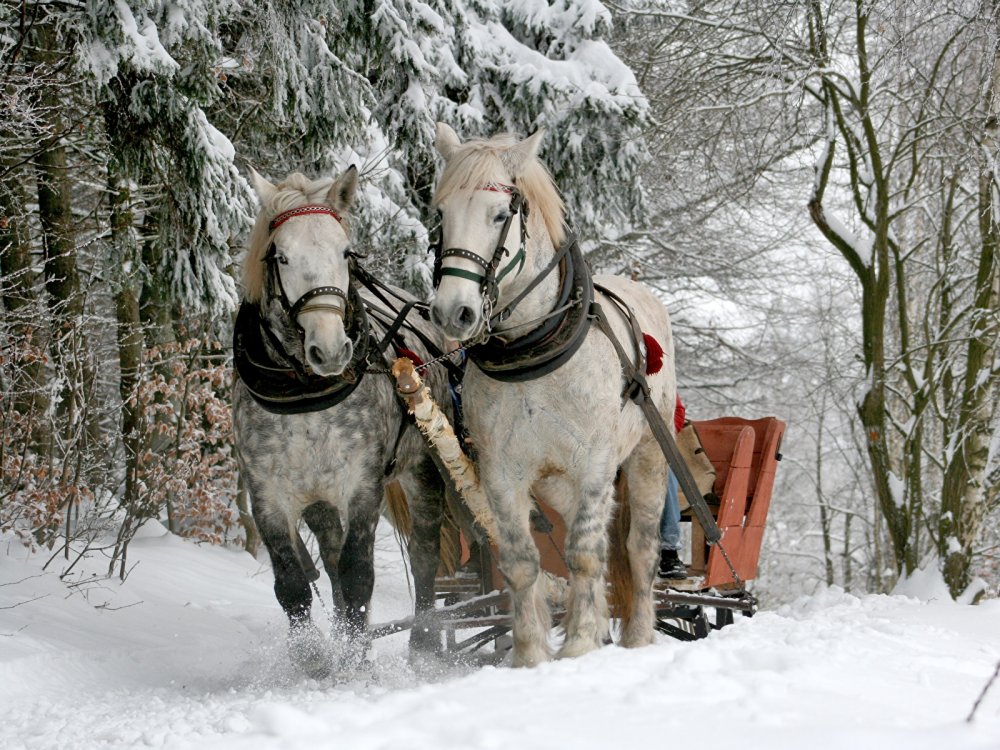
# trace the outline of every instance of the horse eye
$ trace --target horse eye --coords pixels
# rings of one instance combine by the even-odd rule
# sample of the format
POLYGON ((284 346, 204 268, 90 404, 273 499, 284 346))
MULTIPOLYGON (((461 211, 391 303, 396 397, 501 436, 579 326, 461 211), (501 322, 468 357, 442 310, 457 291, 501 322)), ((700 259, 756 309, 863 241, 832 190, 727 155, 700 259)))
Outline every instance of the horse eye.
POLYGON ((494 218, 494 222, 498 224, 504 223, 508 217, 509 213, 505 211, 500 213, 494 218))
POLYGON ((288 265, 288 258, 282 254, 276 255, 276 260, 279 264, 284 265, 288 265))

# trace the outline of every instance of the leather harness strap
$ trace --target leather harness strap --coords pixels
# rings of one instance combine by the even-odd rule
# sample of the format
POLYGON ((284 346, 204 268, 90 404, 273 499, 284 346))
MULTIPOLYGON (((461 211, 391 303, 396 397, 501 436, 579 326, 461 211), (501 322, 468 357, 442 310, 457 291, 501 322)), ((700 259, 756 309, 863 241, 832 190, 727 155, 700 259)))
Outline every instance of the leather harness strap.
MULTIPOLYGON (((706 541, 710 544, 717 544, 721 538, 721 533, 690 471, 677 446, 674 438, 651 398, 643 367, 637 368, 615 334, 601 304, 595 301, 591 306, 591 316, 597 326, 613 344, 620 361, 626 381, 622 396, 630 399, 642 409, 651 430, 693 511, 704 530, 706 541)), ((597 286, 598 291, 608 297, 631 322, 635 316, 621 298, 604 288, 597 286)), ((641 351, 641 332, 634 341, 637 351, 641 351)), ((733 577, 741 583, 738 575, 730 563, 733 577)), ((636 324, 630 323, 634 334, 636 324)))

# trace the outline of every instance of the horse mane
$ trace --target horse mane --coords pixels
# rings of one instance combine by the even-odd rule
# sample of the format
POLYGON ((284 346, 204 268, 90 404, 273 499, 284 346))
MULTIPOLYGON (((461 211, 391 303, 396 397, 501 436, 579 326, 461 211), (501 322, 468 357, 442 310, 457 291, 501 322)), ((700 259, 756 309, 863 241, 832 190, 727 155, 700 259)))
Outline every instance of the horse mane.
MULTIPOLYGON (((434 198, 436 204, 458 191, 485 186, 493 182, 503 182, 514 171, 505 156, 509 148, 517 143, 517 139, 509 134, 501 134, 488 139, 474 139, 459 145, 447 163, 434 198)), ((518 168, 515 175, 516 183, 530 209, 530 218, 540 217, 553 244, 557 248, 561 246, 566 236, 565 206, 548 170, 537 158, 533 157, 518 168)))
MULTIPOLYGON (((261 208, 250 234, 247 253, 242 266, 242 276, 244 299, 248 302, 256 304, 262 302, 266 270, 263 260, 274 238, 269 226, 273 217, 284 211, 304 205, 329 205, 328 193, 335 180, 328 177, 311 180, 301 173, 295 172, 290 174, 281 182, 276 185, 276 191, 271 198, 261 204, 261 208)), ((348 230, 348 217, 342 215, 343 225, 348 230)))

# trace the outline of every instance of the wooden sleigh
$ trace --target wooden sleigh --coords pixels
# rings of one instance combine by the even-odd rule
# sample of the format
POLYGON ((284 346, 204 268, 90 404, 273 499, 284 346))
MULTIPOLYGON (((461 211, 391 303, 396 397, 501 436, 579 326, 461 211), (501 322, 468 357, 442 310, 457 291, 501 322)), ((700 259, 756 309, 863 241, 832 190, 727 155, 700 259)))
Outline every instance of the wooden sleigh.
MULTIPOLYGON (((690 510, 682 506, 682 520, 691 523, 691 558, 686 581, 658 581, 655 588, 658 630, 683 640, 694 640, 733 622, 735 610, 749 616, 756 610, 756 601, 745 586, 757 573, 767 514, 770 505, 785 423, 773 416, 755 420, 725 417, 693 422, 706 453, 717 471, 714 492, 719 501, 709 506, 723 536, 718 544, 707 546, 704 531, 690 510), (737 576, 725 560, 727 554, 737 576)), ((436 589, 442 605, 435 612, 449 652, 475 652, 492 642, 494 654, 503 657, 510 627, 509 603, 493 550, 472 544, 462 535, 462 565, 455 574, 438 576, 436 589)), ((540 554, 541 568, 557 580, 569 578, 564 556, 566 529, 560 515, 540 501, 533 522, 533 535, 540 554)), ((412 617, 373 627, 373 636, 377 637, 413 627, 412 617)), ((562 614, 556 605, 554 614, 557 621, 562 614)))

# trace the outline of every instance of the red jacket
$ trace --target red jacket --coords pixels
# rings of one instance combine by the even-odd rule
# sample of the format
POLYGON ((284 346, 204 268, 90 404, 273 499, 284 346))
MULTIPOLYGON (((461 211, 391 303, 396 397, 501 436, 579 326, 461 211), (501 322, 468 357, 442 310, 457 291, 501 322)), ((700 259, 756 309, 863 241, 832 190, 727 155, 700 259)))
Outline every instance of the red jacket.
POLYGON ((685 418, 686 410, 678 394, 677 396, 674 415, 675 431, 680 432, 685 423, 685 418))

